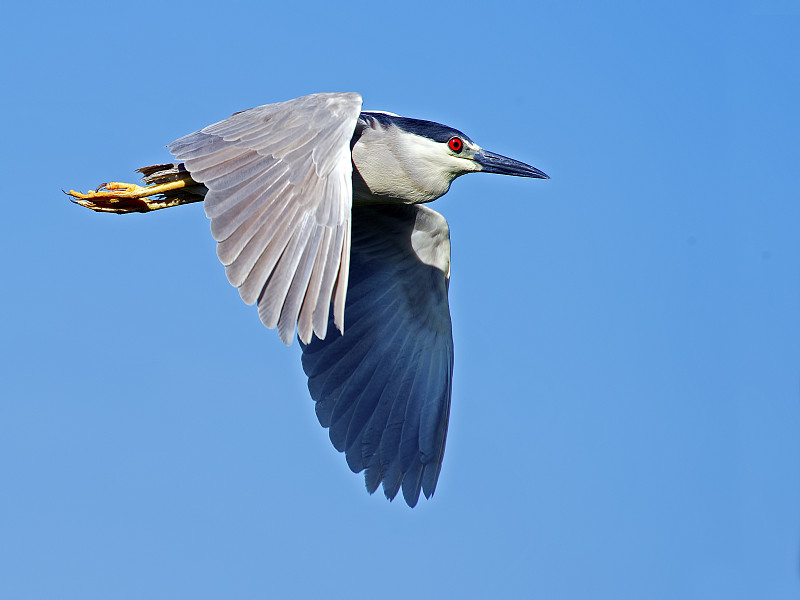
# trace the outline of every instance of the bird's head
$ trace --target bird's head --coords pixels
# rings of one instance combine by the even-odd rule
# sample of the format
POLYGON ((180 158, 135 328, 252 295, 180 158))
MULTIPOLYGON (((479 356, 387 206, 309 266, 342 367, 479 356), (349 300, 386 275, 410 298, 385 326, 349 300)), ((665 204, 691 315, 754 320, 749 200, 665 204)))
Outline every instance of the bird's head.
POLYGON ((516 160, 485 150, 460 131, 435 122, 407 118, 380 112, 362 112, 353 142, 353 161, 357 171, 372 196, 397 198, 412 202, 427 202, 435 199, 447 192, 452 181, 458 176, 473 172, 483 172, 537 178, 549 178, 546 174, 536 168, 516 160))

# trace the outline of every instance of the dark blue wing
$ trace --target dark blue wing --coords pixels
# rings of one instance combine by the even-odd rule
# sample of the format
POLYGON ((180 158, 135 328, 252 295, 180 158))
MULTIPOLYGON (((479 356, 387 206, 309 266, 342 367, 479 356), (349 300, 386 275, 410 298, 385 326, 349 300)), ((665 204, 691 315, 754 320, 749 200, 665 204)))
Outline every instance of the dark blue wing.
POLYGON ((344 336, 331 325, 324 340, 316 338, 303 347, 302 363, 321 426, 329 428, 330 438, 337 450, 344 452, 352 472, 365 471, 366 487, 372 494, 382 482, 386 498, 393 499, 401 487, 407 504, 416 505, 421 488, 427 498, 434 493, 443 457, 450 406, 453 359, 453 345, 447 294, 450 256, 449 233, 445 219, 435 211, 419 205, 355 206, 353 210, 350 273, 345 310, 344 336))

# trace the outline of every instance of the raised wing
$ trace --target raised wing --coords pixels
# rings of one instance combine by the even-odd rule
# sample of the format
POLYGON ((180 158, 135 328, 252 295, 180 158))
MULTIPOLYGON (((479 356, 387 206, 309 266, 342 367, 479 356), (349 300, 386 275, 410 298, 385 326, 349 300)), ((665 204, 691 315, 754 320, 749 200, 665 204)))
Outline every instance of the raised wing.
POLYGON ((344 452, 352 472, 365 471, 366 487, 372 494, 382 481, 385 495, 392 500, 401 487, 407 504, 416 505, 421 488, 427 498, 434 493, 443 458, 451 395, 453 345, 447 293, 450 257, 449 231, 445 220, 439 213, 419 205, 354 206, 349 286, 346 305, 347 329, 343 336, 331 326, 325 338, 302 344, 304 369, 309 378, 309 388, 321 426, 328 427, 331 440, 336 449, 344 452))
POLYGON ((330 304, 333 299, 334 325, 343 332, 345 298, 347 289, 352 193, 352 169, 350 143, 361 107, 361 97, 355 93, 323 93, 246 110, 171 143, 168 149, 183 163, 193 179, 209 188, 204 203, 214 239, 218 241, 217 252, 231 284, 238 288, 242 298, 248 305, 257 301, 260 318, 269 329, 277 326, 282 341, 290 345, 297 324, 299 339, 308 343, 314 332, 320 339, 326 336, 330 304))

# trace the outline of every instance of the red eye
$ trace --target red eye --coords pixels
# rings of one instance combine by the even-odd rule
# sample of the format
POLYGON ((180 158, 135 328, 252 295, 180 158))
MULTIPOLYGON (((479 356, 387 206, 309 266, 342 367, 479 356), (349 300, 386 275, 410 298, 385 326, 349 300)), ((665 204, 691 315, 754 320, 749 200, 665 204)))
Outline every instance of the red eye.
POLYGON ((449 140, 448 145, 451 151, 456 153, 460 153, 463 147, 463 143, 461 139, 457 137, 454 137, 449 140))

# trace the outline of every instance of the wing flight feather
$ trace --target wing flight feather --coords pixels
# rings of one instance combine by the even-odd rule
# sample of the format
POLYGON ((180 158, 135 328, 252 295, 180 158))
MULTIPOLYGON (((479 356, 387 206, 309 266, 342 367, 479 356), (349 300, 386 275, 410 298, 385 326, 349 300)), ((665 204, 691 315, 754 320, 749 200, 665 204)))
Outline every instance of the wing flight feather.
POLYGON ((346 454, 347 463, 354 472, 365 471, 365 484, 371 493, 382 483, 385 495, 391 499, 402 489, 407 504, 415 506, 421 490, 427 498, 434 493, 443 457, 451 393, 453 350, 447 292, 449 273, 449 236, 446 221, 437 212, 420 205, 388 205, 380 206, 358 206, 353 209, 350 279, 346 305, 348 326, 343 336, 330 325, 326 337, 302 344, 303 364, 320 423, 328 429, 333 446, 346 454))
POLYGON ((269 327, 278 327, 281 340, 290 345, 299 318, 303 322, 298 331, 302 342, 309 342, 314 334, 324 339, 328 330, 327 312, 333 300, 334 326, 343 331, 349 256, 352 195, 350 143, 361 108, 361 97, 353 92, 312 95, 243 111, 169 144, 170 151, 184 164, 194 180, 208 187, 204 205, 214 238, 218 241, 218 254, 231 284, 237 287, 246 303, 258 302, 260 319, 269 327))

